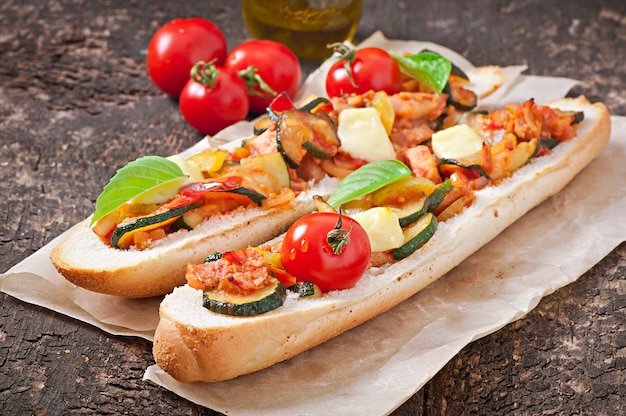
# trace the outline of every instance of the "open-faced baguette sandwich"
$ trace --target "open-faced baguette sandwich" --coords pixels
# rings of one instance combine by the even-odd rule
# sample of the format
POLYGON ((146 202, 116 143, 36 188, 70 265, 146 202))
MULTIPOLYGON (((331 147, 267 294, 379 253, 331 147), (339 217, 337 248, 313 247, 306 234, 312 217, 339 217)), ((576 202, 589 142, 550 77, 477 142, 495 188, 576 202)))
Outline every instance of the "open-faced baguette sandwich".
MULTIPOLYGON (((407 76, 402 92, 387 95, 384 91, 328 99, 311 97, 303 101, 298 108, 287 98, 279 95, 268 111, 268 116, 256 122, 253 136, 215 148, 210 148, 186 159, 149 156, 132 162, 118 171, 98 199, 94 215, 78 224, 54 250, 50 258, 58 271, 70 282, 96 292, 134 298, 162 295, 185 283, 184 271, 187 264, 201 262, 208 251, 222 252, 259 244, 282 233, 298 218, 314 210, 313 195, 329 195, 341 178, 366 163, 383 158, 405 158, 406 150, 429 138, 433 132, 454 124, 476 106, 478 98, 468 87, 468 77, 455 69, 450 74, 442 92, 426 92, 418 80, 407 76)), ((492 84, 499 85, 501 80, 494 74, 492 84)))
MULTIPOLYGON (((298 276, 287 264, 315 244, 330 244, 327 240, 303 239, 300 247, 294 246, 291 231, 266 245, 225 253, 206 252, 205 263, 189 265, 187 271, 188 284, 176 289, 162 300, 153 351, 157 365, 176 379, 185 382, 226 380, 266 368, 320 344, 386 311, 414 294, 455 267, 530 210, 565 187, 605 146, 610 136, 610 116, 602 103, 591 104, 583 97, 555 101, 546 106, 538 105, 531 100, 484 114, 468 116, 465 124, 439 132, 408 154, 409 174, 398 174, 395 168, 375 169, 391 161, 374 162, 346 177, 320 210, 328 205, 344 218, 341 237, 357 230, 347 218, 354 218, 367 232, 372 250, 368 268, 354 286, 322 293, 315 284, 307 286, 308 270, 322 267, 314 262, 300 268, 306 276, 298 276), (390 212, 395 215, 395 223, 386 221, 390 212), (367 215, 373 209, 387 214, 367 215), (394 238, 400 228, 402 239, 394 238), (385 172, 389 172, 389 181, 384 181, 385 172), (359 186, 370 187, 365 191, 359 191, 359 186), (283 241, 288 241, 292 248, 286 248, 283 241), (368 170, 370 175, 359 175, 368 170)), ((355 235, 344 247, 363 241, 355 235)))

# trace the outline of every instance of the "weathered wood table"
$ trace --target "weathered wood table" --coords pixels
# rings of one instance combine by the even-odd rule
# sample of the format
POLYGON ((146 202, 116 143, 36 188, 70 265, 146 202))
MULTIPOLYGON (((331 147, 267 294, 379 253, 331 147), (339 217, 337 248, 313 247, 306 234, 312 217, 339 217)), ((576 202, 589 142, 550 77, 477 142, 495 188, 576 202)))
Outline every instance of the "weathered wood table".
MULTIPOLYGON (((197 15, 211 19, 223 29, 231 47, 249 37, 240 17, 239 1, 177 2, 173 1, 3 0, 0 6, 0 270, 2 273, 92 212, 96 196, 117 168, 144 154, 174 154, 202 138, 183 122, 175 102, 157 91, 145 73, 145 51, 153 31, 171 18, 197 15)), ((469 345, 451 360, 431 381, 393 414, 397 415, 474 414, 618 414, 626 399, 626 244, 622 244, 577 281, 542 300, 538 307, 524 318, 469 345)), ((583 81, 572 91, 606 103, 614 114, 626 116, 626 4, 621 0, 560 2, 556 0, 458 1, 365 1, 357 41, 379 29, 390 38, 429 40, 456 50, 476 65, 528 64, 528 74, 567 76, 583 81)), ((142 339, 118 337, 59 314, 0 294, 0 415, 37 414, 217 414, 141 380, 145 367, 153 363, 150 343, 142 339)), ((302 63, 307 74, 316 64, 302 63)))

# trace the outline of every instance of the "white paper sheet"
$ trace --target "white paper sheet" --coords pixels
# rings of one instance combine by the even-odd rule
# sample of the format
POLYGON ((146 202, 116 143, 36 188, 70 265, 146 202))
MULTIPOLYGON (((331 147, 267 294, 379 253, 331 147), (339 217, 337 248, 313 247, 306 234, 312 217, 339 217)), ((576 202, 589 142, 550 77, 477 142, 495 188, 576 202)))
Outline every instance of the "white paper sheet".
MULTIPOLYGON (((264 371, 227 382, 210 384, 184 384, 176 382, 154 366, 147 369, 145 378, 197 403, 231 415, 270 413, 274 415, 312 414, 386 414, 392 411, 418 390, 465 345, 523 316, 537 304, 542 297, 573 281, 595 264, 626 238, 626 190, 621 180, 626 176, 626 166, 622 162, 626 153, 626 117, 613 117, 613 135, 607 149, 562 192, 528 214, 459 267, 409 300, 374 320, 293 359, 264 371), (276 390, 280 392, 285 401, 276 400, 276 390), (349 356, 345 356, 346 346, 352 347, 349 356), (329 360, 333 355, 342 359, 329 360)), ((0 276, 0 290, 23 301, 45 307, 88 323, 114 335, 138 336, 151 340, 158 321, 159 298, 132 300, 97 294, 75 287, 56 272, 49 259, 50 252, 65 233, 0 276)), ((569 79, 519 75, 524 67, 509 67, 503 88, 481 104, 491 106, 533 97, 540 103, 564 96, 577 81, 569 79)), ((413 52, 428 48, 446 55, 464 70, 471 71, 472 65, 457 54, 438 45, 411 41, 390 41, 378 32, 359 46, 372 45, 413 52)), ((299 96, 318 92, 327 67, 325 63, 307 79, 299 96)), ((218 139, 231 140, 243 137, 251 131, 250 123, 240 123, 217 134, 218 139)), ((204 139, 183 154, 189 154, 207 145, 204 139)))

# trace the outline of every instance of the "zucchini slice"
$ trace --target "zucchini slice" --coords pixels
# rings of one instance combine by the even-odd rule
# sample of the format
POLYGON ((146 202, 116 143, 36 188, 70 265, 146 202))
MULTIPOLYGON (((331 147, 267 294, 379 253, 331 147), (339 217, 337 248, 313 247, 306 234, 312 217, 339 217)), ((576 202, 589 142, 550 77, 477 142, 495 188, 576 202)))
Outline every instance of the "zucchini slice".
POLYGON ((245 296, 226 293, 221 291, 207 291, 203 292, 203 306, 213 312, 233 316, 252 316, 262 314, 282 306, 286 296, 286 291, 283 285, 277 279, 274 283, 267 286, 250 295, 245 296))
POLYGON ((558 109, 553 109, 554 112, 559 116, 570 116, 572 120, 570 124, 572 125, 577 124, 583 121, 584 119, 584 112, 582 111, 569 111, 558 109))
POLYGON ((419 176, 407 176, 376 190, 370 194, 369 199, 374 205, 379 206, 402 207, 409 201, 421 200, 424 196, 429 195, 436 189, 436 184, 432 181, 426 178, 419 176))
POLYGON ((543 152, 552 150, 554 148, 562 141, 554 138, 541 138, 537 140, 537 144, 531 156, 531 158, 535 157, 543 152))
POLYGON ((424 199, 407 204, 407 206, 396 212, 399 218, 400 225, 403 229, 418 220, 428 212, 432 212, 439 207, 445 196, 452 190, 453 186, 450 180, 448 179, 437 186, 429 196, 424 199))
POLYGON ((429 241, 434 234, 437 228, 437 218, 431 213, 427 213, 416 222, 405 230, 404 233, 405 239, 403 245, 391 251, 391 253, 395 260, 400 260, 405 258, 413 253, 429 241))
POLYGON ((222 253, 220 252, 215 252, 210 254, 205 257, 204 263, 209 263, 215 261, 216 261, 222 258, 222 253))
POLYGON ((310 112, 316 108, 321 105, 326 105, 331 103, 332 102, 328 99, 323 97, 318 97, 314 99, 305 104, 298 109, 301 111, 310 112))
POLYGON ((340 143, 336 130, 330 119, 325 116, 321 116, 304 111, 294 109, 283 111, 278 119, 276 129, 276 139, 278 150, 290 167, 296 169, 308 151, 313 156, 320 159, 327 159, 332 157, 337 154, 340 143))
POLYGON ((245 196, 259 206, 260 206, 263 200, 266 199, 266 196, 252 189, 247 188, 243 186, 238 188, 227 191, 228 192, 245 196))
POLYGON ((112 247, 117 248, 125 248, 130 246, 130 240, 133 234, 141 230, 145 231, 157 228, 174 222, 187 211, 197 208, 200 205, 197 203, 191 204, 172 209, 156 214, 138 218, 120 226, 112 233, 110 240, 112 247))
POLYGON ((437 186, 433 192, 429 196, 426 203, 428 212, 431 212, 438 208, 441 203, 446 195, 451 191, 453 187, 452 182, 448 179, 437 186))
POLYGON ((446 165, 454 166, 472 171, 473 171, 479 175, 491 180, 490 176, 483 168, 480 164, 466 164, 454 159, 440 159, 439 163, 439 167, 440 171, 445 172, 446 169, 446 165))
POLYGON ((329 159, 336 155, 339 147, 340 147, 340 140, 337 134, 337 129, 334 122, 327 113, 323 111, 315 114, 318 119, 310 118, 313 123, 310 127, 313 132, 312 140, 306 141, 302 144, 306 151, 316 158, 321 159, 329 159))
POLYGON ((399 218, 400 227, 404 228, 416 221, 424 215, 428 211, 428 207, 427 198, 425 198, 420 200, 412 202, 398 211, 394 211, 399 218))
POLYGON ((469 81, 469 76, 459 67, 452 62, 451 63, 451 74, 467 81, 469 81))
POLYGON ((282 156, 287 164, 290 168, 297 169, 305 155, 306 151, 302 146, 305 139, 303 136, 310 135, 310 131, 307 130, 292 117, 282 114, 278 119, 276 129, 276 139, 278 151, 282 156))
MULTIPOLYGON (((473 110, 478 105, 478 97, 474 92, 468 89, 464 88, 463 83, 457 82, 448 82, 442 92, 448 94, 447 104, 451 105, 459 111, 465 112, 473 110)), ((452 80, 455 75, 451 75, 452 80)))
MULTIPOLYGON (((253 135, 257 136, 261 134, 267 130, 271 121, 275 121, 278 117, 280 111, 268 109, 268 115, 261 118, 256 121, 253 126, 253 135)), ((330 100, 326 98, 322 97, 318 97, 307 103, 298 109, 298 110, 306 112, 311 112, 321 105, 325 105, 330 104, 330 100)))
POLYGON ((264 131, 266 131, 269 125, 271 120, 270 120, 269 116, 264 116, 256 121, 253 125, 253 136, 257 136, 261 135, 264 131))
POLYGON ((294 293, 298 294, 299 297, 307 297, 311 298, 316 297, 321 297, 322 293, 318 286, 311 282, 304 282, 300 281, 289 287, 286 289, 294 293))

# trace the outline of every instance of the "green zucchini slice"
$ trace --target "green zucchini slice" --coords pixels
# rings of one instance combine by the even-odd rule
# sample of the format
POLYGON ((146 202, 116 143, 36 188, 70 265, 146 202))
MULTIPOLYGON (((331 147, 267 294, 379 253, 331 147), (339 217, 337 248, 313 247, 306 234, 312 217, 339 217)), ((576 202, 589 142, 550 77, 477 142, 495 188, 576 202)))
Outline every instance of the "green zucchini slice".
POLYGON ((317 297, 321 296, 321 291, 318 286, 311 282, 304 282, 300 281, 289 287, 286 289, 294 293, 298 294, 299 297, 317 297))
POLYGON ((220 252, 215 252, 210 254, 205 257, 204 263, 208 263, 216 261, 222 258, 222 253, 220 252))
POLYGON ((469 76, 459 67, 452 62, 451 63, 451 74, 461 78, 465 80, 469 81, 469 76))
POLYGON ((282 112, 278 119, 276 129, 276 138, 278 150, 290 167, 296 169, 308 151, 313 156, 317 158, 324 159, 331 158, 337 153, 340 143, 336 130, 331 120, 327 117, 314 114, 299 110, 287 110, 282 112))
POLYGON ((302 145, 305 140, 300 136, 310 132, 302 133, 303 128, 298 129, 296 125, 289 122, 289 119, 285 120, 284 115, 281 115, 278 120, 276 130, 276 139, 278 151, 284 159, 287 164, 290 168, 297 169, 306 152, 302 145))
POLYGON ((248 197, 251 201, 260 206, 263 200, 266 199, 266 196, 252 189, 247 188, 243 186, 241 187, 226 191, 232 193, 242 195, 248 197))
POLYGON ((557 109, 553 109, 554 112, 559 116, 571 116, 572 118, 571 125, 577 124, 583 121, 584 119, 584 112, 582 111, 569 111, 557 109))
POLYGON ((441 203, 446 195, 452 190, 453 186, 451 181, 449 179, 439 184, 432 193, 428 196, 426 204, 427 206, 427 211, 431 212, 438 208, 441 203))
POLYGON ((553 138, 541 138, 537 140, 537 144, 531 156, 531 158, 536 156, 541 153, 541 151, 545 149, 547 150, 551 150, 557 146, 560 142, 560 140, 553 138))
POLYGON ((447 104, 451 105, 460 111, 465 112, 473 110, 478 105, 478 96, 472 91, 463 87, 463 85, 458 83, 452 84, 449 81, 444 88, 443 92, 448 94, 447 104))
POLYGON ((410 203, 398 211, 394 211, 399 218, 400 227, 404 228, 416 221, 423 216, 427 212, 428 208, 427 198, 426 198, 410 203))
POLYGON ((480 175, 488 179, 492 179, 490 177, 483 168, 480 164, 466 164, 460 161, 453 159, 440 159, 439 164, 440 169, 445 169, 445 165, 452 165, 466 169, 474 171, 480 175))
POLYGON ((449 179, 438 185, 430 195, 424 199, 407 204, 407 206, 396 212, 399 218, 400 227, 404 228, 410 225, 422 217, 428 212, 434 211, 441 203, 446 195, 452 190, 453 186, 449 179))
POLYGON ((191 204, 172 209, 156 214, 138 218, 120 226, 112 233, 110 240, 112 247, 116 248, 120 248, 120 241, 129 233, 138 231, 143 229, 145 230, 157 228, 157 227, 166 222, 172 222, 189 210, 196 209, 199 205, 198 203, 191 204))
POLYGON ((207 291, 203 292, 203 306, 213 312, 233 316, 252 316, 262 314, 282 306, 286 296, 286 291, 283 285, 278 280, 253 294, 245 296, 225 293, 218 291, 207 291))
POLYGON ((329 99, 322 97, 317 97, 299 108, 300 111, 310 112, 320 105, 325 104, 329 104, 331 103, 329 99))
POLYGON ((403 245, 391 251, 391 253, 395 260, 400 260, 405 258, 413 253, 429 241, 434 234, 437 228, 437 218, 431 213, 427 213, 416 222, 404 231, 404 237, 405 237, 403 245))
POLYGON ((269 116, 265 116, 254 122, 253 127, 253 134, 254 136, 258 136, 262 134, 267 129, 269 125, 271 120, 270 120, 269 116))

